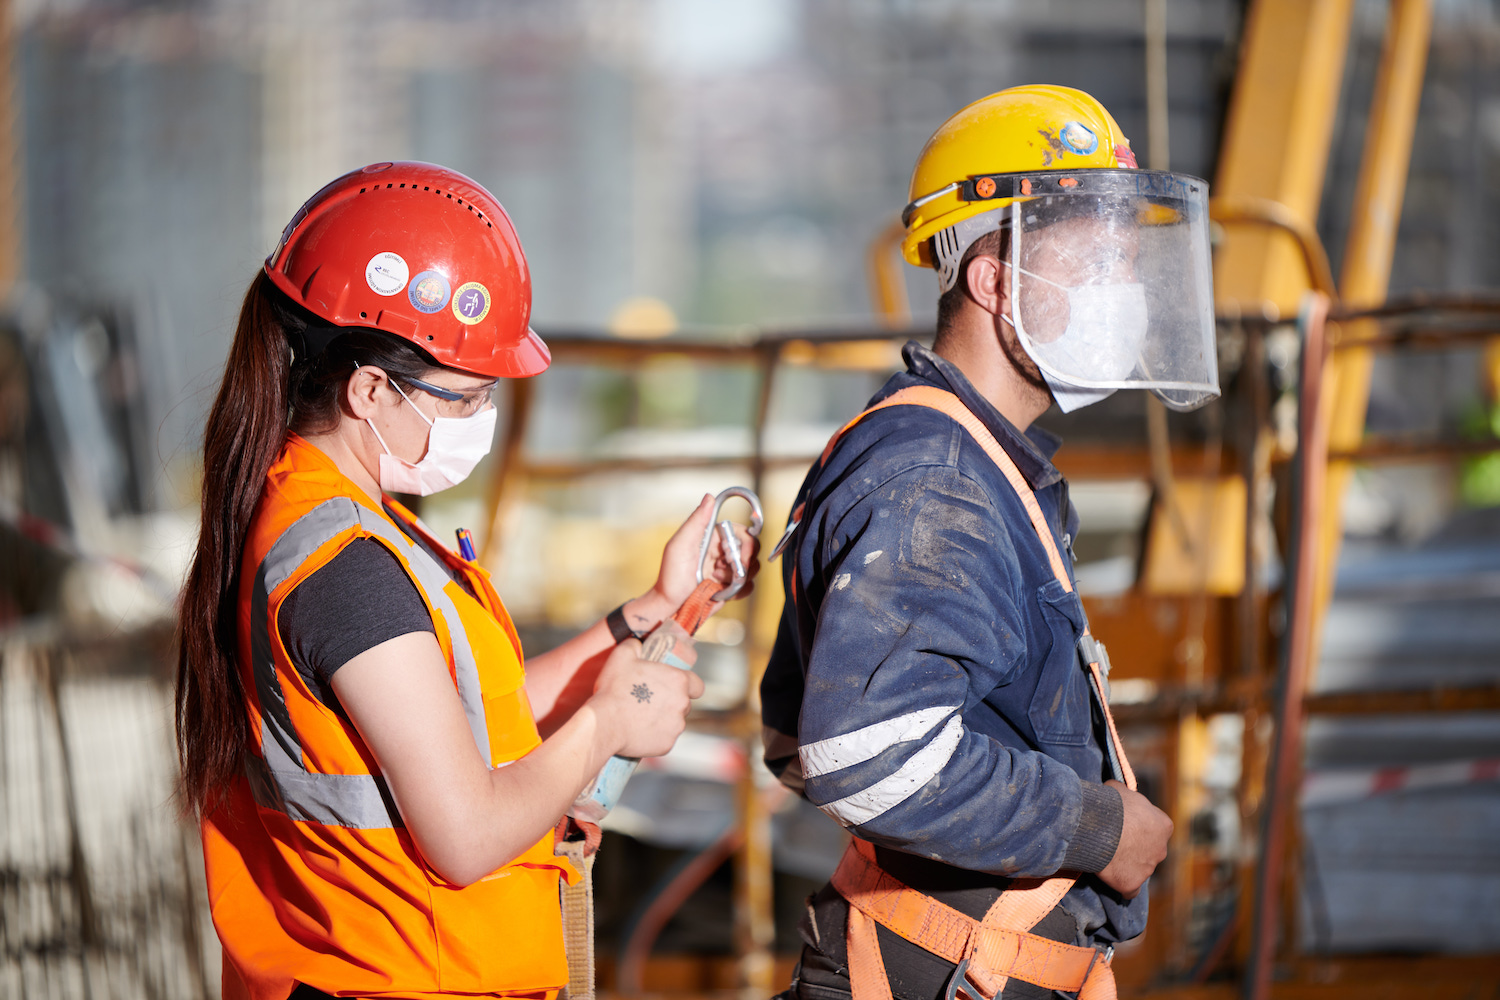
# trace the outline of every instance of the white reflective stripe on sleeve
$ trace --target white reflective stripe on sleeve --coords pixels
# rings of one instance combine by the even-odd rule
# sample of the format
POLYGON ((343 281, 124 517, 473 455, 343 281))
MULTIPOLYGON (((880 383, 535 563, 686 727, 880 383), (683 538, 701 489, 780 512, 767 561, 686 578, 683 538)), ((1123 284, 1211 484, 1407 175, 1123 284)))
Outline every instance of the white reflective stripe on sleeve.
POLYGON ((930 743, 918 751, 895 773, 867 788, 838 800, 818 807, 846 828, 867 823, 904 801, 933 778, 947 765, 963 734, 963 725, 955 715, 930 743))
POLYGON ((833 737, 802 746, 798 750, 804 775, 815 777, 859 764, 872 759, 896 744, 922 738, 943 718, 958 710, 960 706, 926 708, 896 718, 885 720, 841 736, 833 737))

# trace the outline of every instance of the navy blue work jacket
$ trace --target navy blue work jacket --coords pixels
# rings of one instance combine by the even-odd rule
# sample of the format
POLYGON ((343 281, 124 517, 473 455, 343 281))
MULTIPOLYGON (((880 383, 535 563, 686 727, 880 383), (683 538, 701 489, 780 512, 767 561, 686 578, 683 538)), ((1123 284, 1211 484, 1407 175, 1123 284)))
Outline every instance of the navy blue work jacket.
MULTIPOLYGON (((761 689, 768 767, 861 839, 952 866, 1007 877, 1043 877, 1065 869, 1097 872, 1108 862, 1119 836, 1120 798, 1108 788, 1102 719, 1075 645, 1086 624, 1081 601, 1054 578, 1045 550, 1013 488, 975 440, 944 413, 913 404, 873 412, 850 429, 802 487, 803 516, 781 559, 788 600, 761 689)), ((903 351, 908 370, 893 376, 870 403, 910 386, 929 385, 953 392, 994 434, 1033 489, 1060 550, 1069 556, 1078 521, 1064 480, 1050 460, 1060 441, 1037 427, 1023 435, 977 392, 955 366, 914 342, 903 351)), ((1084 875, 1062 904, 1079 925, 1079 942, 1128 940, 1145 929, 1146 893, 1128 902, 1093 876, 1084 875)))

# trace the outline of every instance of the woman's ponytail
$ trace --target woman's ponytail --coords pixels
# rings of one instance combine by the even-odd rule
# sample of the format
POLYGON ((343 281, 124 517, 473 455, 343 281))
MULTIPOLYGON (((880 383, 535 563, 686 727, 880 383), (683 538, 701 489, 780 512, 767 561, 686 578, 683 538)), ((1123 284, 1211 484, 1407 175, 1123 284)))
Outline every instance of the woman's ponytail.
POLYGON ((241 556, 265 476, 285 441, 290 413, 291 350, 269 278, 261 271, 247 291, 219 390, 208 416, 204 437, 201 524, 197 550, 182 593, 178 629, 176 733, 185 808, 203 813, 214 808, 237 772, 251 739, 245 694, 237 664, 237 603, 241 556))

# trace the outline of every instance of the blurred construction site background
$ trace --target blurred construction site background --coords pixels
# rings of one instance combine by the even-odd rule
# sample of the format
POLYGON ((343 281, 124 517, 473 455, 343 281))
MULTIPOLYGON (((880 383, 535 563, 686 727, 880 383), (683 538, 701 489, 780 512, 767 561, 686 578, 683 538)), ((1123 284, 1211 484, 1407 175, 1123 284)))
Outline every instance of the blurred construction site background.
MULTIPOLYGON (((652 582, 661 543, 701 495, 738 483, 759 489, 774 538, 809 460, 894 369, 905 339, 930 337, 936 281, 897 264, 889 237, 919 148, 965 102, 1022 82, 1074 85, 1102 99, 1148 162, 1213 181, 1222 401, 1171 419, 1134 392, 1044 424, 1068 439, 1059 459, 1083 518, 1078 574, 1094 625, 1116 661, 1112 697, 1147 790, 1178 822, 1171 855, 1154 880, 1151 929, 1116 958, 1125 995, 1500 997, 1500 83, 1500 1, 1472 0, 107 0, 0 0, 0 912, 0 997, 179 998, 218 996, 218 946, 207 917, 196 831, 176 813, 170 724, 173 603, 194 543, 201 431, 245 287, 297 205, 330 178, 371 160, 426 159, 466 172, 496 193, 514 219, 535 276, 534 324, 555 350, 551 371, 508 388, 496 448, 469 482, 420 505, 439 534, 470 526, 531 653, 547 649, 652 582)), ((597 869, 601 987, 608 993, 769 995, 787 984, 804 898, 833 870, 845 834, 813 807, 777 796, 760 770, 755 686, 782 602, 773 571, 753 597, 705 626, 700 664, 708 689, 678 750, 640 771, 613 817, 597 869)))

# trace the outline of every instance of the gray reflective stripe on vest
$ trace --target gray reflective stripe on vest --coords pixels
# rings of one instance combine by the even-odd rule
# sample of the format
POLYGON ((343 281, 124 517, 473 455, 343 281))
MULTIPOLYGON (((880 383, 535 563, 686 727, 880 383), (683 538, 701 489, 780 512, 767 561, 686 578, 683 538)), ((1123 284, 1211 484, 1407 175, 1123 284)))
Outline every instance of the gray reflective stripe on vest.
POLYGON ((487 762, 490 758, 476 663, 453 601, 442 589, 450 579, 438 562, 377 513, 343 496, 325 501, 293 523, 272 546, 257 571, 252 592, 251 643, 253 673, 261 711, 263 760, 248 754, 246 774, 257 803, 303 821, 362 829, 402 827, 403 823, 384 780, 379 775, 343 775, 310 773, 302 763, 302 747, 290 717, 276 670, 268 617, 269 595, 323 545, 345 531, 358 526, 388 542, 405 554, 418 587, 447 622, 455 653, 460 696, 481 753, 487 762))
POLYGON ((492 759, 476 660, 457 608, 445 589, 452 579, 443 567, 421 546, 416 544, 390 522, 375 512, 360 506, 361 524, 367 531, 384 539, 404 552, 416 580, 431 606, 442 613, 448 627, 453 649, 455 673, 459 695, 477 747, 487 765, 492 759))

